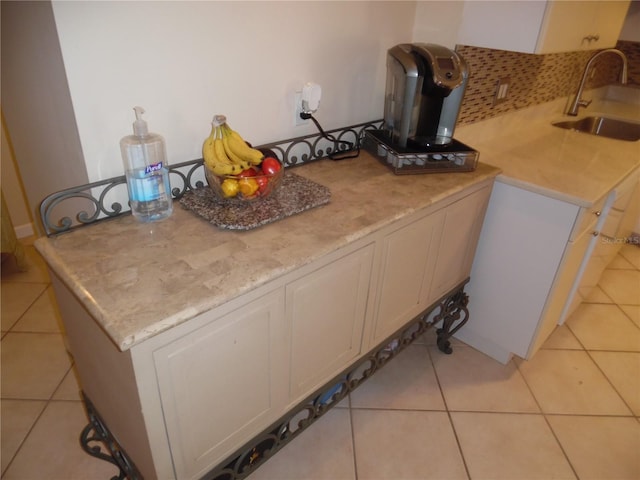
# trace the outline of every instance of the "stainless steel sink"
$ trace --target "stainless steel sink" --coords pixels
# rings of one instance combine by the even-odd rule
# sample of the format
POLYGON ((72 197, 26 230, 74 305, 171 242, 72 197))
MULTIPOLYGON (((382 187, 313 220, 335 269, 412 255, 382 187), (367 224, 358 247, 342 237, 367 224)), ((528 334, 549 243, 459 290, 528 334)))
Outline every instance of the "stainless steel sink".
POLYGON ((629 141, 636 141, 640 140, 640 123, 624 120, 615 119, 601 116, 590 116, 579 119, 551 123, 556 127, 574 130, 594 135, 615 139, 629 141))

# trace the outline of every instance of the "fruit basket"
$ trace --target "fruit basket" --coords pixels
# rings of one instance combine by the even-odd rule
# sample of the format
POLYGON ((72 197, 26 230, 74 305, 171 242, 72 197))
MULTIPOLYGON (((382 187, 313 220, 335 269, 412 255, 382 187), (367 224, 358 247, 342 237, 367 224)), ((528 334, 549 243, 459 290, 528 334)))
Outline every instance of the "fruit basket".
MULTIPOLYGON (((238 202, 253 201, 266 198, 275 192, 282 182, 282 178, 284 173, 284 169, 278 160, 279 169, 274 174, 264 174, 260 168, 250 167, 237 175, 220 175, 214 174, 205 164, 205 177, 211 189, 219 199, 227 201, 238 202)), ((266 157, 272 160, 273 157, 266 157)))
POLYGON ((203 157, 206 179, 211 189, 220 200, 238 203, 263 199, 274 193, 281 184, 284 171, 283 165, 273 152, 268 150, 264 151, 253 148, 236 132, 230 128, 226 121, 226 117, 222 115, 215 115, 212 124, 211 133, 203 143, 203 157))

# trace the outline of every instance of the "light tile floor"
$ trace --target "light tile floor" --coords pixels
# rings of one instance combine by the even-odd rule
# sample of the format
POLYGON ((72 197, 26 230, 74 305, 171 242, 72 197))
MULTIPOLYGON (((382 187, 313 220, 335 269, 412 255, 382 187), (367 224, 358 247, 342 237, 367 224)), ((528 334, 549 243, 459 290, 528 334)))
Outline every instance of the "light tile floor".
MULTIPOLYGON (((515 480, 551 479, 640 480, 640 248, 626 245, 604 274, 598 288, 565 325, 558 328, 531 362, 514 359, 505 366, 456 341, 452 356, 438 352, 431 331, 409 348, 249 477, 253 480, 351 479, 366 480, 460 479, 515 480)), ((31 269, 18 274, 5 262, 2 273, 1 408, 1 464, 3 480, 106 480, 117 473, 115 468, 82 452, 77 439, 86 422, 71 359, 65 351, 62 329, 46 270, 32 246, 26 245, 31 269)))

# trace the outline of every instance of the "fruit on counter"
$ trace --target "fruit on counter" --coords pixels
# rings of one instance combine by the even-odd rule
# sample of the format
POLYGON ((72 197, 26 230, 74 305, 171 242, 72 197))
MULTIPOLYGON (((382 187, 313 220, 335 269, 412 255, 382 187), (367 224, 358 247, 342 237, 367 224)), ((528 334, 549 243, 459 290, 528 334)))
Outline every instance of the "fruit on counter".
POLYGON ((225 198, 232 198, 237 196, 240 190, 239 184, 238 180, 231 178, 226 178, 222 183, 220 187, 222 191, 225 198))
POLYGON ((224 134, 224 138, 228 145, 231 151, 243 160, 253 165, 258 165, 261 163, 264 156, 260 151, 249 146, 245 140, 236 132, 230 128, 224 116, 215 116, 225 119, 221 126, 224 134))
POLYGON ((280 170, 281 166, 279 161, 271 157, 267 157, 262 161, 261 168, 263 173, 267 175, 272 175, 276 173, 280 170))
POLYGON ((271 150, 262 151, 251 147, 239 134, 230 128, 224 115, 215 115, 212 122, 211 132, 204 142, 202 151, 208 183, 217 195, 224 198, 251 199, 258 197, 266 197, 276 189, 282 180, 282 166, 280 162, 271 150))
POLYGON ((246 198, 250 198, 254 196, 259 189, 259 185, 256 179, 251 177, 243 177, 238 180, 239 190, 242 195, 246 198))
POLYGON ((263 194, 266 190, 267 192, 267 187, 269 182, 269 178, 265 176, 264 175, 261 169, 259 169, 256 173, 255 179, 258 184, 258 194, 263 194))
POLYGON ((215 175, 237 175, 244 171, 249 169, 252 165, 258 165, 262 162, 263 155, 260 151, 252 148, 246 143, 238 133, 234 131, 227 125, 225 116, 221 115, 216 115, 213 120, 210 134, 204 142, 202 151, 205 164, 215 175))

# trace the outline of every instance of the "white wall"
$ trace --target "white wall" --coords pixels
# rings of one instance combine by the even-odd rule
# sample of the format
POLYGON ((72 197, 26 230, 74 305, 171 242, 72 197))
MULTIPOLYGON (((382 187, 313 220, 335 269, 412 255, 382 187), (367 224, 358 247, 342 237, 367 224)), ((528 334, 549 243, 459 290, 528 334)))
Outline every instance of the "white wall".
POLYGON ((323 87, 323 99, 316 117, 326 130, 382 117, 386 71, 385 58, 387 49, 398 43, 411 42, 416 2, 75 2, 53 1, 53 10, 88 175, 92 181, 122 174, 123 169, 118 144, 121 137, 131 133, 134 105, 144 106, 150 129, 166 137, 169 161, 173 163, 198 158, 214 114, 225 114, 231 126, 255 145, 315 132, 314 125, 294 127, 294 92, 311 79, 323 87))
POLYGON ((632 0, 619 38, 622 40, 640 42, 640 0, 632 0))
POLYGON ((413 30, 413 42, 430 43, 436 43, 454 49, 458 41, 459 30, 465 3, 462 1, 448 1, 420 1, 417 3, 413 30))
POLYGON ((7 201, 7 209, 11 218, 17 236, 20 237, 28 236, 33 234, 32 218, 26 206, 27 204, 21 181, 18 174, 13 153, 6 130, 4 116, 1 121, 2 126, 0 142, 0 181, 3 194, 5 198, 10 198, 20 200, 12 202, 7 201))

